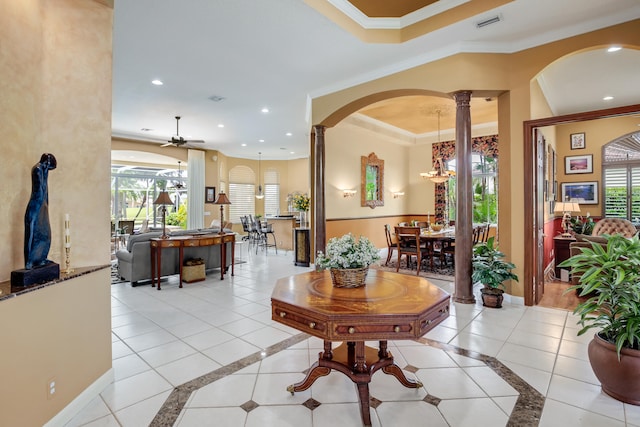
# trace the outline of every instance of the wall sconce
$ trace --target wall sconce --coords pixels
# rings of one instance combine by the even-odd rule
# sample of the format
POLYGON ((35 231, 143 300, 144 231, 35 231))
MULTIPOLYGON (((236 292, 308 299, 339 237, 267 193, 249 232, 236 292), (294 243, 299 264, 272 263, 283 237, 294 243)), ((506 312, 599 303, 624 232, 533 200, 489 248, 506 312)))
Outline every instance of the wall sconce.
POLYGON ((403 192, 392 192, 393 198, 398 198, 404 196, 405 193, 403 192))
POLYGON ((348 198, 353 197, 356 193, 357 192, 356 190, 344 189, 343 192, 343 196, 344 198, 348 198))

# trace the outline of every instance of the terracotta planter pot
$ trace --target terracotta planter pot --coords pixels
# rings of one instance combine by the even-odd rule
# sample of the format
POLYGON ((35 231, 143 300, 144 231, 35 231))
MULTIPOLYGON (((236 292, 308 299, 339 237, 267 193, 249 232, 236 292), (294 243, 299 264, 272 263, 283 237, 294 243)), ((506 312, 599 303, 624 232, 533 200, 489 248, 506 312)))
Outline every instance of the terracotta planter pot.
POLYGON ((596 376, 600 382, 604 392, 614 398, 623 402, 635 405, 640 405, 640 350, 636 350, 625 348, 621 349, 621 356, 619 362, 615 346, 602 338, 596 333, 594 339, 589 343, 588 350, 589 361, 596 376))
POLYGON ((486 288, 481 288, 481 295, 484 306, 491 308, 502 308, 503 296, 504 291, 502 289, 486 288))

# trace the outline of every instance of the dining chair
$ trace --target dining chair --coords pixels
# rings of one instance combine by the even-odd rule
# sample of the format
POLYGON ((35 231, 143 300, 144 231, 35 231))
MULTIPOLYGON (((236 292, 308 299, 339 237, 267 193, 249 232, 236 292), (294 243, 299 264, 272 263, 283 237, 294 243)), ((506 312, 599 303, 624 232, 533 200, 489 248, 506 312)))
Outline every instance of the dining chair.
POLYGON ((488 240, 490 231, 491 224, 488 221, 482 228, 481 242, 485 243, 488 240))
POLYGON ((396 242, 395 242, 391 232, 391 228, 390 224, 385 224, 385 232, 388 250, 387 257, 385 264, 386 267, 391 259, 393 253, 397 248, 396 242))
POLYGON ((455 241, 441 241, 440 258, 441 266, 445 266, 447 263, 447 259, 451 259, 451 265, 455 267, 455 241))
POLYGON ((428 257, 429 253, 426 246, 421 245, 420 238, 420 227, 411 227, 395 226, 396 241, 397 239, 396 245, 398 254, 396 271, 398 273, 402 256, 405 255, 406 263, 408 268, 412 265, 412 257, 416 256, 416 274, 419 275, 423 256, 428 257))
POLYGON ((482 237, 485 229, 484 225, 475 225, 473 226, 472 235, 472 245, 474 246, 482 242, 482 237))

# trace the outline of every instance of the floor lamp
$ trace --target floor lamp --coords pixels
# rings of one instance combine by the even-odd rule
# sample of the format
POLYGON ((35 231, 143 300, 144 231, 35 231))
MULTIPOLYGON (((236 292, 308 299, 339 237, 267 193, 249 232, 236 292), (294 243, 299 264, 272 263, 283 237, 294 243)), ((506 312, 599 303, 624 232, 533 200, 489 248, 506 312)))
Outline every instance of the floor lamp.
POLYGON ((220 191, 217 198, 214 203, 215 204, 220 205, 220 227, 219 234, 224 234, 224 205, 227 205, 232 204, 231 203, 224 191, 220 191))
POLYGON ((166 233, 166 205, 173 205, 173 201, 171 199, 167 191, 161 191, 158 196, 156 200, 154 201, 154 205, 160 205, 162 212, 162 228, 163 232, 160 238, 165 239, 170 238, 166 233))

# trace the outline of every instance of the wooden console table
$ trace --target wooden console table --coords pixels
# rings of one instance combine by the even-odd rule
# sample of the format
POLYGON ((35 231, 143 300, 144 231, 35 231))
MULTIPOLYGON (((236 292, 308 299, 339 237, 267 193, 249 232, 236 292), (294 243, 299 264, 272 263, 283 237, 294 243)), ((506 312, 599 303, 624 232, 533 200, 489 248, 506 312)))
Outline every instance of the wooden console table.
POLYGON ((408 379, 395 363, 392 355, 387 348, 387 340, 418 339, 448 316, 450 296, 439 288, 420 277, 369 269, 365 287, 355 288, 333 288, 329 272, 310 272, 283 278, 277 281, 272 296, 272 319, 324 340, 324 351, 319 353, 319 360, 312 365, 304 380, 286 388, 291 393, 308 389, 319 377, 328 375, 332 369, 347 375, 357 386, 363 423, 367 426, 371 425, 368 385, 373 374, 380 369, 387 374, 393 375, 404 387, 415 388, 422 387, 421 383, 408 379), (379 349, 364 346, 367 340, 379 342, 379 349), (338 347, 332 350, 332 341, 345 341, 338 347))
POLYGON ((195 247, 220 245, 221 271, 221 280, 224 279, 224 274, 226 266, 226 244, 231 242, 231 275, 234 276, 235 240, 235 233, 228 233, 224 234, 217 234, 195 235, 169 237, 165 239, 159 238, 150 238, 151 256, 151 276, 152 286, 155 286, 157 276, 157 289, 161 290, 160 280, 161 276, 161 265, 162 249, 167 248, 179 248, 179 256, 178 260, 179 266, 179 287, 182 288, 183 254, 185 247, 195 247))

